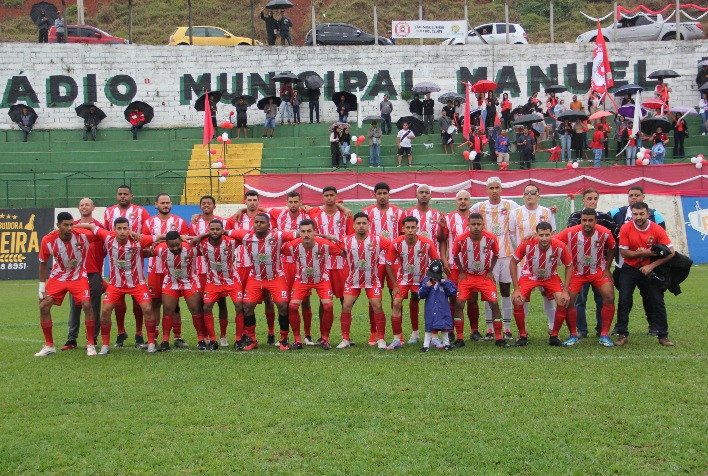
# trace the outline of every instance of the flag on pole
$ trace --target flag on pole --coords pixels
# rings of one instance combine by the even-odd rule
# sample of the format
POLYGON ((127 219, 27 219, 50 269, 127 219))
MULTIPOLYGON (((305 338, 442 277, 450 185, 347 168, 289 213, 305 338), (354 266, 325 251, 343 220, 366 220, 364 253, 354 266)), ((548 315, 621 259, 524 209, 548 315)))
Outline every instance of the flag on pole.
POLYGON ((204 121, 203 144, 204 146, 208 145, 211 141, 214 134, 214 127, 211 120, 211 111, 209 97, 209 93, 208 89, 205 93, 204 114, 204 121))
POLYGON ((591 90, 606 94, 610 88, 614 85, 614 81, 612 75, 609 58, 604 37, 599 20, 598 21, 598 31, 593 56, 593 61, 591 83, 591 90))
POLYGON ((641 93, 638 92, 636 96, 636 102, 634 110, 633 125, 631 133, 635 138, 639 137, 638 135, 640 130, 641 110, 641 93))
POLYGON ((468 141, 470 140, 471 130, 470 106, 471 100, 471 84, 468 82, 464 83, 461 83, 465 85, 466 95, 464 114, 465 114, 464 119, 463 129, 462 133, 464 138, 468 141))

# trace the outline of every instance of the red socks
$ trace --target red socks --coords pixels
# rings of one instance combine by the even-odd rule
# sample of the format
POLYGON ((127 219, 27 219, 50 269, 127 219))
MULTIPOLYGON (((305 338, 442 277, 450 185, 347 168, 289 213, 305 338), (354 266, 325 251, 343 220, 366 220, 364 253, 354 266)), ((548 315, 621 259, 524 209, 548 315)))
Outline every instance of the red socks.
POLYGON ((501 318, 497 319, 493 319, 493 327, 496 341, 497 340, 501 340, 502 336, 503 322, 501 318))
POLYGON ((346 313, 342 312, 340 318, 341 324, 342 338, 345 340, 350 340, 350 332, 352 320, 352 313, 346 313))
POLYGON ((157 321, 154 320, 150 321, 145 321, 145 324, 147 331, 148 336, 147 337, 148 344, 153 344, 155 343, 156 333, 156 322, 157 321))
MULTIPOLYGON (((143 312, 139 305, 134 301, 133 310, 135 316, 136 328, 136 335, 142 335, 143 331, 143 327, 144 319, 143 312)), ((154 327, 158 326, 156 320, 154 323, 154 327)), ((149 328, 147 332, 149 333, 149 328)), ((147 324, 146 327, 147 330, 147 324)), ((149 339, 149 334, 148 336, 149 339)))
POLYGON ((523 305, 520 306, 514 305, 513 315, 517 326, 520 337, 527 337, 527 333, 525 325, 525 316, 524 309, 523 305))
POLYGON ((87 337, 87 341, 88 345, 95 345, 94 337, 95 327, 95 320, 93 319, 86 319, 85 321, 85 325, 87 337))
POLYGON ((228 324, 228 317, 222 319, 220 316, 219 320, 220 332, 220 337, 226 337, 226 335, 228 324))
POLYGON ((265 313, 267 322, 268 332, 269 335, 274 335, 274 331, 275 315, 274 311, 266 311, 265 313))
POLYGON ((577 335, 577 329, 576 325, 577 321, 577 312, 572 304, 567 310, 567 324, 569 329, 570 335, 577 335))
POLYGON ((102 342, 102 345, 110 345, 110 338, 111 328, 112 324, 110 322, 106 324, 101 323, 100 326, 102 342))
POLYGON ((386 322, 386 318, 384 313, 375 313, 374 316, 376 327, 377 338, 380 340, 385 339, 386 322))
POLYGON ((464 319, 462 318, 460 319, 456 319, 453 321, 456 335, 457 340, 458 339, 464 339, 464 319))
POLYGON ((244 316, 243 313, 238 313, 235 318, 236 330, 236 341, 241 340, 245 332, 244 316))
POLYGON ((182 324, 181 318, 179 321, 175 321, 173 318, 172 329, 175 339, 181 338, 182 324))
POLYGON ((370 334, 375 334, 377 331, 377 327, 374 313, 373 308, 369 304, 368 310, 369 314, 370 328, 370 334))
POLYGON ((293 337, 296 342, 301 342, 300 321, 300 316, 298 311, 299 307, 299 304, 293 304, 292 301, 289 305, 289 324, 293 332, 293 337))
POLYGON ((392 327, 392 331, 394 336, 403 334, 402 333, 402 316, 392 316, 391 319, 392 327))
POLYGON ((615 307, 614 303, 610 304, 603 304, 603 307, 601 309, 601 336, 608 336, 614 316, 615 312, 615 307))
POLYGON ((213 313, 203 313, 203 320, 205 332, 207 336, 210 341, 215 341, 216 339, 214 325, 214 317, 213 313))
POLYGON ((471 327, 470 332, 472 333, 478 331, 479 317, 479 305, 477 301, 473 302, 467 302, 467 314, 469 322, 471 327))
POLYGON ((409 303, 409 307, 411 327, 413 332, 417 332, 419 329, 419 300, 415 300, 411 299, 409 303))
POLYGON ((40 322, 41 327, 45 338, 45 345, 51 347, 55 346, 54 345, 52 331, 52 326, 53 324, 51 319, 46 322, 40 322))
POLYGON ((313 316, 311 307, 307 309, 303 309, 302 312, 302 316, 304 328, 304 332, 306 336, 311 334, 311 330, 312 316, 313 316))
POLYGON ((168 342, 172 328, 173 324, 174 316, 173 314, 164 314, 162 321, 162 342, 168 342))
POLYGON ((333 324, 334 317, 333 314, 333 303, 324 303, 323 306, 324 311, 321 326, 321 336, 324 340, 329 341, 329 337, 333 324))
POLYGON ((126 333, 125 328, 125 318, 127 310, 125 302, 118 302, 114 308, 115 312, 117 327, 118 334, 122 334, 126 333))
POLYGON ((192 321, 199 341, 205 340, 205 332, 204 325, 203 314, 197 314, 192 316, 192 321))

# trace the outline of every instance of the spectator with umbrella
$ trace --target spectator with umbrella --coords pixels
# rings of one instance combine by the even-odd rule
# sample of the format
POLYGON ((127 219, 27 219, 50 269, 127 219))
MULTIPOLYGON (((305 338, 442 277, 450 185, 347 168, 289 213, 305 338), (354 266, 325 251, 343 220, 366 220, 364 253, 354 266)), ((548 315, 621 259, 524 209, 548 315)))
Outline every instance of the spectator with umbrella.
POLYGON ((585 126, 582 119, 578 118, 575 122, 573 126, 573 131, 571 141, 572 147, 575 151, 576 155, 576 160, 579 161, 583 159, 584 153, 584 148, 586 140, 586 131, 585 126))
POLYGON ((446 109, 444 107, 438 120, 438 124, 440 129, 441 139, 444 154, 448 153, 448 145, 450 150, 450 153, 454 153, 454 140, 450 132, 455 129, 450 118, 446 109))
POLYGON ((430 96, 430 92, 426 92, 425 96, 425 100, 422 101, 424 129, 427 134, 432 134, 434 131, 434 127, 433 123, 434 119, 434 102, 430 96))
POLYGON ((236 139, 240 138, 241 132, 243 132, 244 138, 248 138, 247 131, 247 116, 248 108, 255 103, 255 98, 246 95, 242 95, 232 99, 232 104, 234 104, 236 111, 235 118, 236 116, 236 122, 237 134, 236 139))
POLYGON ((300 107, 302 103, 302 99, 299 95, 297 89, 294 89, 292 95, 290 102, 292 107, 293 113, 293 124, 301 124, 300 107))
POLYGON ((32 131, 34 123, 35 123, 38 117, 35 111, 30 107, 23 104, 11 106, 8 113, 14 123, 15 122, 24 133, 24 137, 23 141, 27 143, 28 138, 32 131))
POLYGON ((279 30, 278 24, 278 20, 273 16, 273 10, 269 9, 267 16, 263 14, 265 10, 262 10, 260 14, 261 19, 265 22, 265 25, 268 45, 275 46, 277 34, 279 30))
POLYGON ((320 121, 319 115, 320 111, 319 104, 319 99, 321 95, 320 89, 324 84, 323 80, 319 75, 315 74, 306 77, 304 82, 307 89, 307 94, 309 103, 310 121, 311 125, 313 122, 313 114, 316 118, 316 122, 319 123, 320 121))
POLYGON ((281 39, 281 45, 285 46, 287 40, 288 45, 292 47, 291 33, 291 29, 293 25, 292 20, 285 16, 285 10, 280 9, 280 13, 281 17, 278 21, 278 28, 280 33, 281 39))
POLYGON ((413 99, 410 103, 409 108, 410 113, 419 120, 423 120, 423 104, 418 93, 413 95, 413 99))
POLYGON ((133 136, 133 140, 138 140, 138 130, 142 128, 145 124, 145 117, 144 115, 137 106, 129 116, 129 121, 131 125, 131 131, 133 136))
POLYGON ((93 141, 96 141, 98 124, 106 117, 105 113, 94 105, 92 104, 82 104, 75 109, 77 116, 81 117, 84 121, 83 134, 83 140, 87 141, 90 133, 93 141))
POLYGON ((569 120, 563 120, 563 121, 558 130, 560 138, 561 146, 561 161, 568 162, 572 162, 571 149, 571 143, 573 135, 573 128, 571 125, 569 120))
POLYGON ((382 128, 383 134, 391 134, 392 130, 391 121, 391 115, 393 110, 393 106, 390 100, 388 95, 384 95, 384 97, 379 106, 382 120, 382 128))
POLYGON ((594 156, 594 167, 599 168, 601 165, 602 154, 606 144, 607 140, 605 133, 599 123, 596 123, 596 127, 589 147, 593 150, 594 156))
POLYGON ((684 142, 688 135, 688 126, 681 112, 677 112, 675 121, 674 138, 673 157, 676 158, 685 156, 684 147, 684 142))
POLYGON ((266 138, 270 130, 269 138, 273 137, 276 125, 276 121, 278 110, 278 104, 280 104, 280 99, 273 96, 269 96, 258 101, 258 108, 264 111, 265 115, 264 131, 262 137, 262 138, 266 138), (276 98, 279 101, 276 103, 276 98))
POLYGON ((286 123, 291 124, 292 116, 293 111, 291 102, 293 94, 293 90, 292 83, 284 81, 281 85, 279 92, 280 100, 281 98, 280 120, 280 124, 283 125, 284 123, 284 117, 288 118, 286 123))
POLYGON ((349 162, 350 156, 351 156, 350 152, 351 142, 352 138, 349 132, 350 127, 347 123, 344 127, 339 127, 338 133, 341 152, 342 157, 345 168, 349 162))
POLYGON ((153 108, 147 103, 140 101, 134 101, 128 105, 124 111, 124 117, 131 125, 130 129, 133 135, 133 140, 137 140, 138 130, 142 128, 147 124, 150 123, 154 116, 153 108))
POLYGON ((626 143, 625 153, 626 151, 626 165, 631 166, 635 165, 635 162, 638 148, 637 143, 638 136, 633 133, 633 121, 631 120, 627 122, 627 126, 622 129, 621 134, 622 140, 625 145, 626 143))
POLYGON ((536 141, 533 135, 529 131, 529 127, 524 124, 523 133, 516 137, 516 143, 517 149, 520 153, 520 169, 531 169, 531 165, 535 151, 536 145, 536 141))
POLYGON ((45 11, 41 11, 39 19, 37 20, 38 32, 38 43, 48 43, 48 33, 51 26, 51 20, 47 16, 45 11))
MULTIPOLYGON (((699 63, 699 67, 701 68, 697 74, 695 81, 696 84, 699 89, 705 84, 708 84, 708 60, 705 60, 699 63)), ((701 98, 703 95, 701 92, 701 98)))

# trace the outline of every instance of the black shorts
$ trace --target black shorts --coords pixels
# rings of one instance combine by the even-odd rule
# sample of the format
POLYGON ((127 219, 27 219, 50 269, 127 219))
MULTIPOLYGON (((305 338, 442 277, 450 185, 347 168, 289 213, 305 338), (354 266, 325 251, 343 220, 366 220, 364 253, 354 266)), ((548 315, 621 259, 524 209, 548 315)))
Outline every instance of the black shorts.
POLYGON ((247 118, 237 118, 236 125, 237 128, 247 128, 247 118))
POLYGON ((411 156, 411 147, 399 147, 398 151, 398 155, 403 156, 411 156))

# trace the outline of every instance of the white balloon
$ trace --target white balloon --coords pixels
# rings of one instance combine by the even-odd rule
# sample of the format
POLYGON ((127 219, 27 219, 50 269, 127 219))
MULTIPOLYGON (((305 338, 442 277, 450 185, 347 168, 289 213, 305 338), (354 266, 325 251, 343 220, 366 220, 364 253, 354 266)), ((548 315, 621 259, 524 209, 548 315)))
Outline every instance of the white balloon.
POLYGON ((357 163, 356 157, 352 154, 351 158, 350 159, 350 163, 354 165, 357 163))
POLYGON ((217 168, 222 168, 224 166, 223 162, 219 161, 217 163, 216 161, 217 168))
POLYGON ((577 162, 573 162, 572 167, 572 168, 577 169, 579 167, 579 163, 577 162))
POLYGON ((703 165, 702 162, 699 162, 695 164, 695 167, 699 170, 701 169, 703 165))
POLYGON ((696 163, 702 162, 700 161, 702 160, 697 157, 693 157, 690 159, 691 163, 698 164, 696 163))
POLYGON ((222 176, 220 177, 219 178, 219 182, 224 183, 227 181, 227 177, 223 176, 222 176))
POLYGON ((650 159, 646 159, 647 158, 643 159, 643 160, 642 164, 646 166, 650 164, 650 159))
POLYGON ((638 159, 642 159, 644 155, 644 153, 640 151, 638 153, 637 151, 637 155, 636 158, 638 159))
POLYGON ((477 152, 475 151, 471 151, 470 154, 470 160, 474 159, 477 155, 477 152))
POLYGON ((356 136, 352 136, 351 139, 353 143, 356 143, 358 139, 358 137, 356 136))
POLYGON ((356 153, 352 153, 351 155, 351 159, 355 161, 356 161, 358 157, 356 153))
POLYGON ((642 153, 642 157, 643 156, 647 149, 645 147, 642 147, 638 150, 642 153))
POLYGON ((221 134, 223 135, 221 136, 224 141, 228 139, 229 138, 228 133, 225 132, 221 134))
POLYGON ((220 168, 219 162, 215 162, 213 163, 212 164, 212 168, 220 168))

